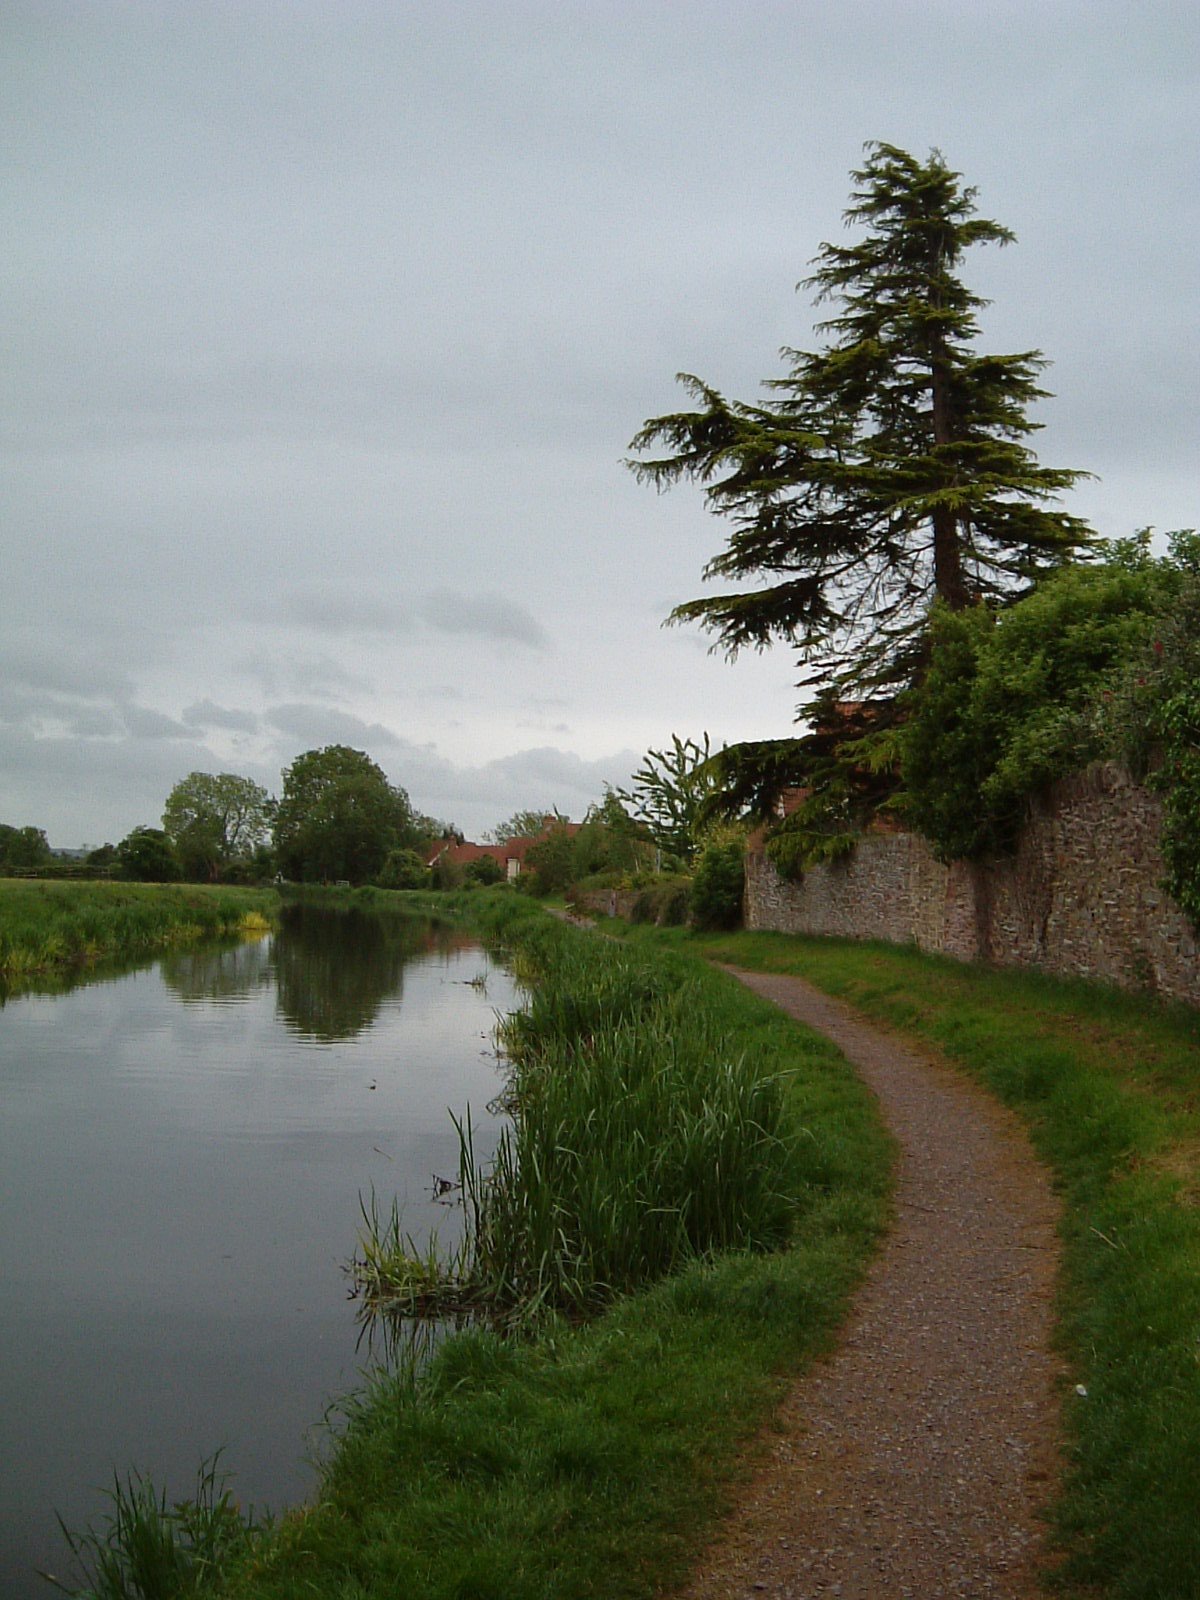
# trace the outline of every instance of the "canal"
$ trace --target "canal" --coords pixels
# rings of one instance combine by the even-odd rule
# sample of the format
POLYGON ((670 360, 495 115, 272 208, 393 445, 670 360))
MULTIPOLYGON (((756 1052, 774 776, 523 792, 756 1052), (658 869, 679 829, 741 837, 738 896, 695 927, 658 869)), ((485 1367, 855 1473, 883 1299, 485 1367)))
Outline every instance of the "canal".
POLYGON ((500 1129, 487 1107, 503 1086, 492 1035, 497 1014, 518 1004, 512 978, 480 947, 423 921, 292 907, 277 933, 251 944, 179 952, 151 966, 87 982, 65 993, 11 996, 0 1008, 0 1592, 6 1600, 50 1596, 36 1569, 64 1570, 65 1551, 55 1514, 75 1529, 102 1517, 114 1474, 147 1473, 174 1498, 190 1492, 200 1461, 219 1449, 239 1503, 277 1510, 310 1494, 329 1434, 322 1417, 360 1383, 371 1361, 342 1268, 355 1251, 360 1199, 398 1200, 413 1238, 457 1238, 458 1212, 433 1196, 437 1179, 458 1174, 458 1139, 450 1116, 470 1112, 477 1156, 489 1157, 500 1129))

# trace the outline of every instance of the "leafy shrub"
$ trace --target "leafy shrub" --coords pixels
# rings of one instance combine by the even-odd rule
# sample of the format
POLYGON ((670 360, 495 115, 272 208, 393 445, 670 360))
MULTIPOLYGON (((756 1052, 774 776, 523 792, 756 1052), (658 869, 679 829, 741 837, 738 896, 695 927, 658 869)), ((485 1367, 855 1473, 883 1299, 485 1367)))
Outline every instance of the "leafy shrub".
POLYGON ((655 897, 652 889, 644 888, 637 892, 630 908, 629 917, 630 922, 637 925, 653 923, 656 919, 655 897))
POLYGON ((440 891, 449 891, 461 888, 465 881, 465 869, 460 863, 452 861, 443 857, 436 861, 430 871, 432 887, 440 891))
POLYGON ((465 870, 465 878, 468 883, 486 887, 494 886, 505 880, 505 870, 496 858, 490 855, 483 855, 468 863, 465 870))
POLYGON ((1103 566, 1063 570, 1021 602, 999 613, 984 604, 958 613, 936 605, 931 621, 931 655, 927 675, 909 699, 909 716, 901 744, 905 813, 944 860, 1003 852, 1012 846, 1029 798, 1054 779, 1083 766, 1101 752, 1084 714, 1155 634, 1159 613, 1177 584, 1178 573, 1149 556, 1148 536, 1110 548, 1110 560, 1103 566))
POLYGON ((1163 794, 1164 818, 1162 841, 1167 888, 1200 932, 1200 539, 1192 529, 1170 535, 1170 558, 1164 564, 1175 581, 1150 640, 1112 687, 1094 700, 1086 716, 1089 732, 1101 753, 1118 759, 1135 775, 1163 794))
POLYGON ((726 929, 735 927, 741 922, 744 890, 744 865, 745 841, 740 831, 735 834, 712 838, 702 850, 697 861, 693 878, 690 903, 692 919, 698 927, 705 929, 726 929))
POLYGON ((658 921, 665 926, 681 926, 687 922, 691 906, 691 893, 690 884, 669 886, 664 896, 658 921))
POLYGON ((176 850, 163 830, 137 826, 117 847, 117 859, 123 877, 135 881, 158 882, 176 882, 183 876, 176 850))
POLYGON ((1200 932, 1200 669, 1181 678, 1180 688, 1163 704, 1157 720, 1164 739, 1164 761, 1154 783, 1164 794, 1164 824, 1162 847, 1167 873, 1167 886, 1196 929, 1200 932))
POLYGON ((547 894, 564 891, 575 878, 575 857, 573 833, 565 823, 556 823, 527 850, 525 863, 537 873, 536 893, 547 894))
POLYGON ((32 826, 14 827, 7 824, 0 824, 0 875, 35 870, 45 867, 52 859, 50 848, 43 830, 32 826))
POLYGON ((419 854, 411 849, 394 849, 388 854, 377 881, 380 887, 395 890, 411 890, 426 887, 430 880, 429 870, 419 854))

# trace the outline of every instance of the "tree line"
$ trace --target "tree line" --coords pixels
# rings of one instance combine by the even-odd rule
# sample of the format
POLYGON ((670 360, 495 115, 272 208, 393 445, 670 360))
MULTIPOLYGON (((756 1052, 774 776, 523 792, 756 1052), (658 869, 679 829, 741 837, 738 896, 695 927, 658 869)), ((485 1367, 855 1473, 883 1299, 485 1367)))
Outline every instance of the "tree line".
MULTIPOLYGON (((137 826, 122 840, 89 853, 85 866, 142 881, 258 882, 278 876, 297 882, 342 882, 406 888, 496 882, 505 874, 491 856, 455 873, 445 869, 431 877, 425 866, 439 842, 463 840, 455 826, 417 812, 406 792, 366 753, 340 744, 301 753, 283 772, 279 798, 247 775, 193 771, 174 785, 166 799, 160 826, 137 826)), ((527 855, 531 886, 548 892, 605 869, 631 873, 665 863, 671 869, 687 863, 694 848, 688 829, 702 790, 696 775, 702 756, 699 746, 676 740, 673 753, 650 752, 630 791, 609 790, 577 828, 556 807, 520 809, 486 836, 497 845, 522 837, 537 840, 527 855)), ((49 871, 55 859, 42 829, 0 825, 0 874, 49 871)))

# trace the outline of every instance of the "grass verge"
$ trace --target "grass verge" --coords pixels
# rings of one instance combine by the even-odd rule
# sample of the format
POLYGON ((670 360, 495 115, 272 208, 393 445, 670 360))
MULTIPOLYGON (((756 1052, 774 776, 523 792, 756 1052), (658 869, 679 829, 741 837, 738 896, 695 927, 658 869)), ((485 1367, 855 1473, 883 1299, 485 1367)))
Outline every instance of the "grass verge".
POLYGON ((1067 1473, 1055 1515, 1062 1560, 1054 1582, 1063 1593, 1135 1600, 1193 1600, 1200 1592, 1200 1525, 1197 1466, 1200 1456, 1200 1012, 1094 985, 963 965, 905 948, 759 933, 653 937, 753 969, 796 973, 880 1022, 935 1047, 1021 1113, 1065 1203, 1064 1258, 1059 1304, 1061 1347, 1071 1371, 1064 1403, 1067 1473))
POLYGON ((0 879, 0 979, 11 984, 32 976, 91 965, 108 958, 142 955, 182 943, 268 927, 280 904, 274 890, 217 887, 0 879))

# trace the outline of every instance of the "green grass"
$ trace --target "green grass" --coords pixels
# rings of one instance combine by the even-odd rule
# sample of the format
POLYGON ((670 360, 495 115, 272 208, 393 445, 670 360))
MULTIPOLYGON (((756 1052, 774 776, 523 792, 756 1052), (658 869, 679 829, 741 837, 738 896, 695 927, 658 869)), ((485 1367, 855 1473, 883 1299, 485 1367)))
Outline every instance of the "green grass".
POLYGON ((1105 988, 1012 971, 993 971, 921 955, 910 948, 745 933, 676 939, 688 947, 748 967, 799 974, 889 1027, 931 1044, 1020 1112, 1065 1204, 1064 1259, 1059 1297, 1060 1343, 1071 1373, 1065 1396, 1066 1478, 1055 1516, 1062 1561, 1056 1582, 1064 1593, 1136 1600, 1193 1600, 1200 1592, 1200 1012, 1105 988))
POLYGON ((275 891, 217 887, 0 879, 0 980, 13 984, 30 977, 89 966, 111 957, 139 956, 174 945, 266 926, 279 909, 275 891))
MULTIPOLYGON (((551 1310, 557 1289, 514 1332, 478 1327, 446 1337, 426 1359, 403 1359, 342 1407, 316 1503, 283 1518, 216 1582, 217 1592, 238 1597, 421 1597, 426 1600, 655 1596, 683 1577, 755 1449, 756 1437, 799 1370, 830 1342, 887 1219, 892 1152, 870 1097, 835 1050, 724 976, 687 957, 632 954, 554 923, 517 896, 471 901, 471 916, 498 921, 526 971, 537 970, 546 1014, 523 1025, 522 1051, 545 1072, 545 1033, 575 1037, 574 1066, 621 1035, 626 1070, 638 1018, 685 986, 710 1043, 715 1029, 756 1064, 748 1082, 772 1084, 779 1111, 772 1137, 787 1154, 789 1244, 746 1236, 731 1250, 704 1228, 680 1247, 677 1159, 663 1161, 662 1227, 649 1189, 655 1162, 639 1173, 632 1198, 622 1192, 631 1173, 598 1138, 595 1118, 575 1128, 576 1191, 554 1179, 544 1192, 576 1219, 606 1190, 627 1225, 643 1228, 637 1291, 618 1294, 611 1263, 588 1280, 605 1308, 584 1321, 569 1293, 566 1312, 551 1310), (594 982, 554 984, 585 952, 594 982)), ((628 1084, 647 1147, 671 1145, 674 1089, 693 1094, 691 1069, 682 1077, 665 1072, 664 1098, 646 1100, 636 1071, 628 1084)), ((580 1243, 564 1220, 566 1277, 579 1282, 580 1243)), ((643 1067, 659 1065, 664 1039, 656 1032, 642 1040, 643 1067)))

